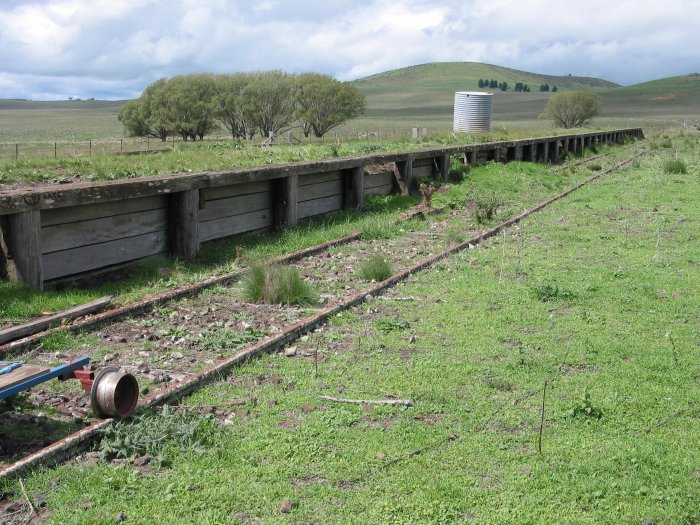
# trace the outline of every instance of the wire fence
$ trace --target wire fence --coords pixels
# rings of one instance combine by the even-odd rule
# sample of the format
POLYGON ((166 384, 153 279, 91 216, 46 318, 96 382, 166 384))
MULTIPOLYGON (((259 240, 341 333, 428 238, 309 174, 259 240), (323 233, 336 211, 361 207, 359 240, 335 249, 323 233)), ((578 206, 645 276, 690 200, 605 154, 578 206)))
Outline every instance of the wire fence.
MULTIPOLYGON (((185 141, 179 137, 172 136, 163 141, 156 138, 134 138, 72 141, 55 141, 16 143, 0 143, 0 160, 48 158, 66 158, 113 155, 137 155, 170 150, 176 147, 192 147, 204 143, 223 143, 233 140, 231 137, 215 136, 196 141, 185 141)), ((435 131, 428 128, 392 129, 383 129, 330 132, 323 137, 307 136, 297 131, 280 133, 271 140, 258 137, 242 141, 251 145, 334 143, 354 141, 365 141, 370 142, 393 141, 404 139, 418 139, 431 136, 435 131)))

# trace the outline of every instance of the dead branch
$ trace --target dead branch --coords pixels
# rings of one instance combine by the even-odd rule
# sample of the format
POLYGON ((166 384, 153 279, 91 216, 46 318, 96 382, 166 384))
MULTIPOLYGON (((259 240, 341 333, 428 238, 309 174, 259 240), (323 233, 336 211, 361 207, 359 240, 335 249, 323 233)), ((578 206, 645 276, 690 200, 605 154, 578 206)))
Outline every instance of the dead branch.
POLYGON ((357 404, 382 405, 393 405, 412 406, 412 402, 409 400, 392 399, 370 400, 349 399, 330 397, 332 396, 318 396, 323 400, 341 403, 357 404))

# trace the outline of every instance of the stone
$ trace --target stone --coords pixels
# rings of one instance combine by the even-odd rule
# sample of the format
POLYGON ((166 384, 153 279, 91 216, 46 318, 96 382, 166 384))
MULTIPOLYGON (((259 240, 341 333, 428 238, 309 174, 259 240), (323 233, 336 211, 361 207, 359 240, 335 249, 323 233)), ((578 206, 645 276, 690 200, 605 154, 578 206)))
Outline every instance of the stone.
POLYGON ((296 355, 297 351, 297 347, 296 346, 292 346, 287 348, 284 350, 284 355, 287 357, 292 357, 296 355))
POLYGON ((293 504, 290 500, 282 500, 280 503, 280 511, 283 513, 291 513, 292 510, 294 505, 293 504))

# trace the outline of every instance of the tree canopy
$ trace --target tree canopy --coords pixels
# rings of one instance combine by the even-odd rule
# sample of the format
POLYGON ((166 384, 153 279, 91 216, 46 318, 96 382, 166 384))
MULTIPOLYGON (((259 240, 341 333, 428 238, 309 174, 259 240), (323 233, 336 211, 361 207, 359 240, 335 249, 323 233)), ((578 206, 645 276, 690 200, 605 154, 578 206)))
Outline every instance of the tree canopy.
POLYGON ((312 132, 320 138, 331 129, 363 112, 365 104, 364 96, 352 85, 335 80, 328 76, 312 73, 294 75, 276 70, 251 73, 215 74, 203 73, 177 76, 158 80, 147 87, 140 98, 126 103, 117 115, 130 136, 151 136, 166 140, 168 136, 179 135, 185 140, 201 138, 215 130, 219 121, 236 138, 250 138, 257 133, 264 137, 300 126, 306 135, 312 132))
POLYGON ((601 105, 601 98, 598 94, 585 90, 573 91, 558 93, 550 97, 540 118, 549 119, 553 121, 555 126, 567 129, 583 126, 599 113, 601 105))
POLYGON ((365 106, 365 97, 358 89, 347 83, 337 81, 329 76, 313 73, 308 73, 296 77, 295 86, 296 116, 306 137, 312 131, 316 137, 321 137, 335 127, 363 113, 365 106))

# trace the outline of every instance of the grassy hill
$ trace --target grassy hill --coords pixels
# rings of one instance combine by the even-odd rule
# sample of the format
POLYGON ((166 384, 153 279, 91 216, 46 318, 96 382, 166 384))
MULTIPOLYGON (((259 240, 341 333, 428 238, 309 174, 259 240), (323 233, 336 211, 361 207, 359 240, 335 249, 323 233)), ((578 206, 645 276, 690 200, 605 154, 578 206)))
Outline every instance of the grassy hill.
POLYGON ((479 91, 478 79, 493 79, 507 82, 511 91, 487 90, 494 93, 494 121, 510 121, 535 120, 544 107, 548 94, 539 92, 539 85, 544 84, 555 86, 560 90, 586 88, 598 90, 607 89, 617 89, 619 85, 601 79, 585 77, 544 75, 487 64, 468 62, 450 62, 425 64, 398 69, 360 79, 354 82, 355 86, 367 96, 368 101, 366 115, 355 124, 360 128, 364 124, 370 127, 376 122, 385 121, 404 127, 411 124, 431 127, 450 128, 455 91, 479 91), (511 88, 518 82, 526 82, 532 91, 528 93, 514 93, 511 88))
POLYGON ((556 85, 559 90, 587 88, 595 90, 604 98, 600 117, 593 122, 600 126, 665 126, 677 121, 700 119, 700 74, 661 79, 625 88, 602 79, 572 76, 548 76, 486 64, 464 62, 460 63, 431 63, 394 70, 360 79, 353 83, 367 96, 367 110, 364 116, 352 123, 357 129, 377 127, 382 123, 399 127, 421 126, 437 129, 451 129, 454 92, 462 90, 478 90, 478 79, 494 79, 508 82, 510 89, 519 81, 528 84, 533 91, 529 93, 516 93, 512 91, 484 90, 494 93, 493 108, 494 126, 513 128, 549 126, 548 122, 536 120, 551 93, 538 92, 540 84, 556 85))

